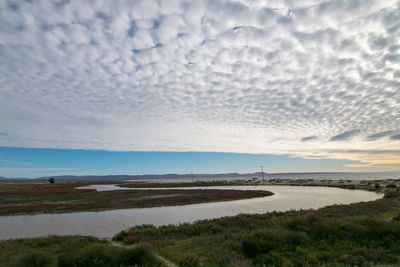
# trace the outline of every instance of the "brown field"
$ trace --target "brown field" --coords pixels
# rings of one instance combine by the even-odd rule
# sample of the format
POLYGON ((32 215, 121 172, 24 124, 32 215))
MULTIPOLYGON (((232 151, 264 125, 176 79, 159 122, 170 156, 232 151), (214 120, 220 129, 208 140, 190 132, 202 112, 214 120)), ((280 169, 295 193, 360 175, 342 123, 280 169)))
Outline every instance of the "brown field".
MULTIPOLYGON (((218 201, 226 201, 268 196, 273 193, 264 191, 217 190, 213 189, 193 190, 122 190, 99 192, 90 189, 80 190, 73 188, 96 183, 80 182, 57 182, 53 185, 46 182, 0 182, 0 216, 45 213, 61 213, 83 211, 98 211, 116 209, 153 207, 182 205, 218 201)), ((108 182, 101 182, 102 185, 108 182)))

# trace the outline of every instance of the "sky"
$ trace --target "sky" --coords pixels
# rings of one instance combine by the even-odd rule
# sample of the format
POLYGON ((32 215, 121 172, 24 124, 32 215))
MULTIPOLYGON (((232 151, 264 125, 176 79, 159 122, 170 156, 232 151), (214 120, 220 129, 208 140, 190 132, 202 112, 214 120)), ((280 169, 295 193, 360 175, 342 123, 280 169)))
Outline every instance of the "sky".
MULTIPOLYGON (((19 178, 29 178, 46 177, 56 175, 104 175, 127 174, 133 175, 152 174, 169 174, 173 173, 184 174, 193 174, 240 173, 249 173, 260 172, 263 165, 263 171, 268 173, 289 172, 312 172, 316 170, 315 165, 316 160, 312 159, 293 158, 282 155, 253 154, 210 152, 133 152, 85 150, 40 149, 22 148, 9 148, 1 147, 0 152, 0 171, 4 177, 19 178)), ((340 160, 318 159, 318 170, 327 171, 334 169, 343 170, 342 166, 350 162, 346 160, 340 160)))
MULTIPOLYGON (((74 154, 85 162, 86 153, 100 157, 107 151, 116 155, 144 155, 163 159, 188 157, 192 161, 207 155, 219 163, 220 168, 205 164, 202 170, 245 171, 251 169, 247 162, 248 156, 262 157, 266 165, 272 162, 281 171, 321 170, 382 171, 400 170, 400 37, 400 1, 388 0, 294 0, 226 1, 222 0, 66 1, 31 1, 0 1, 0 176, 33 176, 46 169, 53 173, 94 172, 94 169, 79 167, 67 155, 74 154), (64 162, 52 163, 53 152, 66 155, 64 162), (226 155, 241 158, 239 162, 224 160, 226 155), (25 163, 25 151, 37 155, 25 163), (306 165, 296 165, 294 159, 306 165), (12 154, 10 148, 20 152, 12 154)), ((167 168, 131 169, 115 163, 106 172, 188 172, 180 163, 167 168)))

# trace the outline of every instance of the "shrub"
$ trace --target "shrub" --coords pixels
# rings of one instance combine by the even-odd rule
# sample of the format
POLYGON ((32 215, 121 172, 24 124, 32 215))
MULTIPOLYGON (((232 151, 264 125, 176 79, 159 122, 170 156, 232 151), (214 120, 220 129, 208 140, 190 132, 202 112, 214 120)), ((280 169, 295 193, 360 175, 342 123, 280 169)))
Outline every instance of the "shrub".
POLYGON ((112 256, 106 252, 110 252, 105 250, 105 248, 101 246, 96 245, 88 248, 83 251, 76 259, 76 265, 79 266, 100 266, 98 267, 107 266, 112 266, 113 261, 112 256))
POLYGON ((154 266, 157 261, 153 253, 149 247, 142 246, 128 249, 119 249, 116 254, 117 262, 118 266, 125 265, 130 266, 134 266, 136 265, 141 266, 145 265, 154 266))
POLYGON ((95 245, 85 249, 79 254, 75 256, 67 254, 60 255, 58 258, 58 267, 69 266, 87 267, 92 266, 116 267, 127 266, 153 266, 157 265, 158 261, 155 257, 150 248, 141 246, 132 248, 127 248, 95 245))
POLYGON ((295 247, 305 242, 307 238, 305 233, 299 232, 294 232, 281 229, 277 230, 268 230, 261 232, 256 233, 245 237, 242 242, 242 251, 245 256, 250 258, 254 258, 258 255, 267 253, 282 246, 295 247))
POLYGON ((130 229, 126 230, 124 230, 115 235, 112 239, 112 240, 117 241, 118 241, 122 242, 125 238, 129 236, 129 233, 130 229))
POLYGON ((68 267, 75 266, 76 262, 76 260, 74 256, 69 254, 61 254, 63 255, 59 255, 57 259, 57 267, 68 267))
POLYGON ((140 236, 139 234, 132 234, 134 235, 127 236, 123 241, 124 244, 132 244, 137 242, 138 240, 139 242, 140 236))
POLYGON ((187 257, 178 264, 179 267, 199 267, 201 266, 197 258, 192 257, 190 256, 187 257))
POLYGON ((129 237, 138 235, 139 236, 145 235, 148 236, 156 236, 160 235, 160 231, 158 230, 161 228, 158 228, 152 225, 142 225, 138 226, 132 227, 127 230, 121 232, 114 236, 112 239, 116 241, 125 241, 128 237, 128 243, 129 241, 129 237))
POLYGON ((391 190, 386 192, 384 196, 384 198, 393 199, 400 197, 400 189, 398 188, 395 190, 391 190))
POLYGON ((53 263, 53 258, 41 252, 35 251, 21 256, 17 262, 17 266, 22 267, 42 267, 51 266, 53 263))
POLYGON ((285 259, 278 253, 270 253, 268 254, 262 254, 257 256, 254 260, 254 264, 257 266, 293 266, 293 264, 292 264, 285 259))

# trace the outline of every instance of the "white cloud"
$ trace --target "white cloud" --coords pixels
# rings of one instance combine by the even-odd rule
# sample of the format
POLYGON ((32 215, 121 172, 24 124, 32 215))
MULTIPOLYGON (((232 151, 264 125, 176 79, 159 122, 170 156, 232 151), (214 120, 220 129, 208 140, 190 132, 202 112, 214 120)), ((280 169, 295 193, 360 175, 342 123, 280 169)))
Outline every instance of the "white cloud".
MULTIPOLYGON (((20 1, 11 6, 5 1, 0 1, 0 131, 8 134, 0 136, 0 146, 49 147, 126 150, 188 150, 266 153, 288 153, 298 155, 316 154, 329 157, 354 159, 356 153, 343 153, 345 149, 358 149, 381 150, 388 147, 400 149, 399 141, 395 138, 367 138, 388 132, 398 135, 400 128, 399 88, 400 82, 400 43, 397 37, 400 33, 399 2, 390 0, 274 1, 145 1, 80 1, 66 2, 62 5, 47 1, 20 1), (357 134, 340 142, 328 142, 331 137, 357 130, 357 134), (305 142, 300 141, 306 137, 318 137, 305 142), (332 149, 344 149, 340 152, 328 153, 332 149)), ((377 159, 370 153, 358 154, 360 160, 377 159)))

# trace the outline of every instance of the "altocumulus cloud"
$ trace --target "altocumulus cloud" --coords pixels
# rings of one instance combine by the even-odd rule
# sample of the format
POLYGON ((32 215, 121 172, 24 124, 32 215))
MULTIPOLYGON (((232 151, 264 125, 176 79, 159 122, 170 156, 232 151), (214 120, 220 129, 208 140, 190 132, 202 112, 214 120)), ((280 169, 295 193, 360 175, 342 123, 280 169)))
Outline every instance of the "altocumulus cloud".
POLYGON ((368 149, 400 148, 396 136, 381 138, 374 134, 400 129, 399 89, 400 83, 400 29, 399 2, 394 0, 268 1, 221 1, 215 0, 179 1, 47 1, 0 1, 0 133, 0 146, 51 147, 122 150, 230 151, 237 152, 306 154, 310 152, 331 157, 356 159, 370 162, 375 159, 364 153, 357 158, 355 153, 323 154, 330 149, 362 149, 366 144, 366 137, 373 136, 368 143, 368 149), (349 129, 363 130, 357 135, 353 134, 351 140, 342 135, 349 129), (327 142, 339 138, 342 142, 327 142))
POLYGON ((354 130, 346 131, 346 132, 336 135, 330 138, 330 141, 345 141, 349 140, 360 133, 360 130, 356 129, 354 130))
POLYGON ((367 139, 368 140, 372 141, 385 137, 390 136, 394 134, 394 131, 386 131, 378 133, 368 136, 367 139))
POLYGON ((316 136, 309 136, 302 138, 301 141, 304 142, 313 141, 318 139, 318 137, 316 136))

